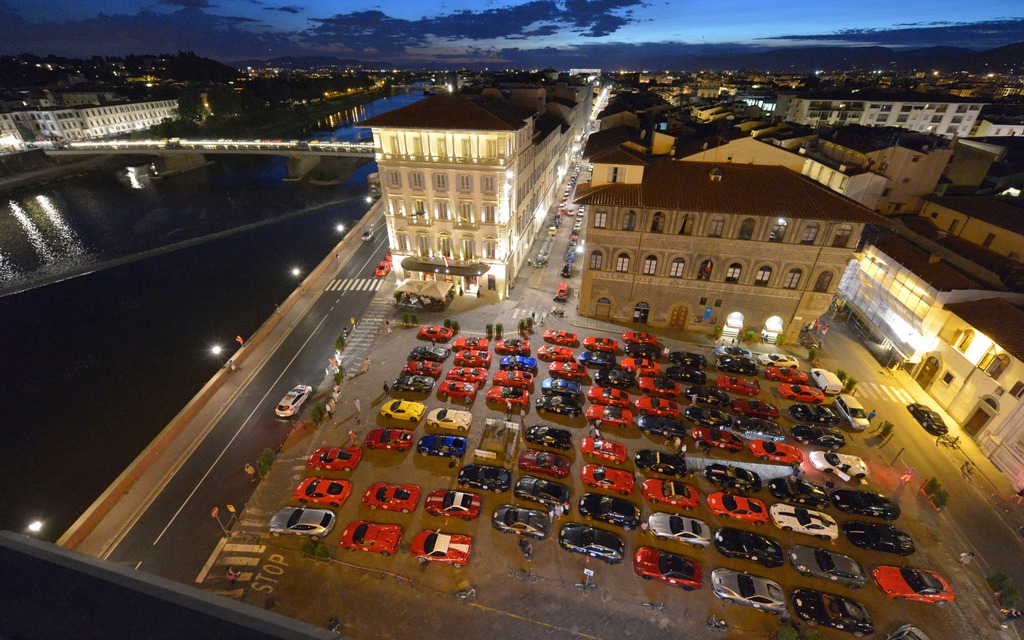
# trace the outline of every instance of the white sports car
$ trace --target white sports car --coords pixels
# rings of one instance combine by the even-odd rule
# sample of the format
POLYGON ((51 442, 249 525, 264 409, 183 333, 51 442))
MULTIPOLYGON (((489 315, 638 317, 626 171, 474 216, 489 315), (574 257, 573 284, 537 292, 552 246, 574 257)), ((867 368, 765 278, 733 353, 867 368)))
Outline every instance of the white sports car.
POLYGON ((769 510, 773 523, 782 530, 792 531, 830 540, 838 539, 839 529, 835 520, 825 513, 807 509, 803 507, 793 506, 781 503, 775 503, 769 510))
POLYGON ((426 424, 429 427, 435 429, 454 430, 460 432, 464 432, 468 431, 471 425, 473 416, 471 412, 446 408, 439 408, 433 410, 428 414, 426 424))
POLYGON ((286 394, 279 403, 275 410, 276 415, 280 417, 290 417, 298 413, 302 405, 312 393, 312 387, 305 385, 298 385, 286 394))
POLYGON ((773 353, 757 354, 757 361, 764 366, 775 366, 781 368, 799 368, 799 361, 795 358, 785 354, 773 353))
POLYGON ((860 457, 828 451, 812 451, 809 456, 810 461, 815 468, 826 473, 834 474, 844 480, 864 478, 869 472, 865 462, 860 457))
POLYGON ((784 592, 778 583, 760 576, 735 571, 724 568, 717 568, 712 573, 712 585, 715 595, 725 601, 752 607, 773 615, 779 615, 786 612, 786 604, 784 592))
POLYGON ((662 512, 654 512, 648 517, 649 533, 661 541, 670 539, 689 544, 697 548, 704 548, 710 546, 712 531, 708 524, 700 520, 684 516, 662 512))

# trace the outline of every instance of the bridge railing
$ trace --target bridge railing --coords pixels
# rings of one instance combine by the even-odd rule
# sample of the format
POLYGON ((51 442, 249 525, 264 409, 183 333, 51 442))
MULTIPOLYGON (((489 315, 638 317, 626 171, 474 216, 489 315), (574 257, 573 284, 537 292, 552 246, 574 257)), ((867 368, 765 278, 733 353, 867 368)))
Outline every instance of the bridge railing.
POLYGON ((205 140, 193 140, 181 139, 159 140, 96 140, 65 142, 58 145, 54 150, 97 150, 176 150, 209 151, 223 150, 238 151, 262 151, 333 152, 356 153, 370 155, 374 154, 374 144, 370 142, 301 141, 259 140, 231 140, 227 139, 205 140))

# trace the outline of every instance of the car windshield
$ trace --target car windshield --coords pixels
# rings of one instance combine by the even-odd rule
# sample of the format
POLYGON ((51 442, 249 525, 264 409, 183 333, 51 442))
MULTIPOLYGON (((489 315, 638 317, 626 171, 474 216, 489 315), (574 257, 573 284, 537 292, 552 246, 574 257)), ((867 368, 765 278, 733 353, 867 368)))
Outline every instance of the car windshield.
POLYGON ((692 563, 686 562, 682 557, 672 554, 660 552, 658 558, 659 569, 661 574, 688 579, 692 578, 694 574, 694 568, 692 563))
POLYGON ((940 593, 943 589, 942 584, 930 574, 924 572, 906 568, 901 568, 900 572, 903 578, 911 589, 916 593, 940 593))
POLYGON ((849 412, 851 417, 860 419, 861 418, 866 418, 866 414, 863 409, 864 408, 858 407, 849 407, 849 412))
POLYGON ((737 505, 736 497, 731 494, 724 494, 722 498, 722 503, 725 508, 729 510, 733 510, 736 509, 737 505))
POLYGON ((737 587, 739 592, 744 598, 748 598, 756 594, 753 578, 746 574, 737 574, 737 587))
POLYGON ((358 544, 363 542, 365 538, 368 528, 368 523, 362 523, 354 530, 352 538, 354 543, 358 544))

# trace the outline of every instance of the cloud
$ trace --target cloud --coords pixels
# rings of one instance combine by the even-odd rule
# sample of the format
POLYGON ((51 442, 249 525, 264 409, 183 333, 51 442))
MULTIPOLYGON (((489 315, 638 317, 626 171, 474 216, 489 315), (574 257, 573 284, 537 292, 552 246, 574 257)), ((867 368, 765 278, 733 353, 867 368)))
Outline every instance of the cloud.
POLYGON ((264 7, 264 10, 270 11, 274 11, 283 12, 291 14, 297 14, 302 12, 304 10, 300 7, 292 6, 285 6, 281 7, 264 7))
POLYGON ((160 0, 160 5, 179 6, 187 9, 191 9, 195 10, 211 8, 211 5, 205 0, 160 0))
POLYGON ((825 41, 843 43, 847 45, 865 46, 869 44, 899 48, 913 48, 951 45, 979 50, 998 47, 1010 43, 1024 41, 1024 19, 1017 18, 966 23, 936 21, 911 24, 904 23, 888 29, 844 29, 830 34, 788 35, 764 40, 778 40, 793 43, 805 43, 825 41))

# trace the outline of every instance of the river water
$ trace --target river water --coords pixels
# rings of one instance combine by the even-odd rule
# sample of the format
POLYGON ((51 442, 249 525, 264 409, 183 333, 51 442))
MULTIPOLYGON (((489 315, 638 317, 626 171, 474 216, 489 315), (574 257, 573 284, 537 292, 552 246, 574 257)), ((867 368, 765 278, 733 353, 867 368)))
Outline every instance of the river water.
MULTIPOLYGON (((376 169, 372 162, 336 188, 284 183, 285 159, 269 157, 212 159, 208 167, 163 181, 149 181, 145 166, 73 178, 51 185, 0 196, 0 296, 0 319, 0 375, 8 399, 0 406, 0 528, 22 532, 30 521, 44 521, 44 537, 55 540, 109 485, 224 362, 210 351, 217 344, 231 352, 236 335, 249 336, 298 284, 293 267, 307 273, 341 238, 337 225, 349 227, 366 213, 366 177, 376 169)), ((325 129, 310 138, 351 140, 369 135, 352 124, 422 98, 414 94, 383 98, 324 120, 325 129)))

